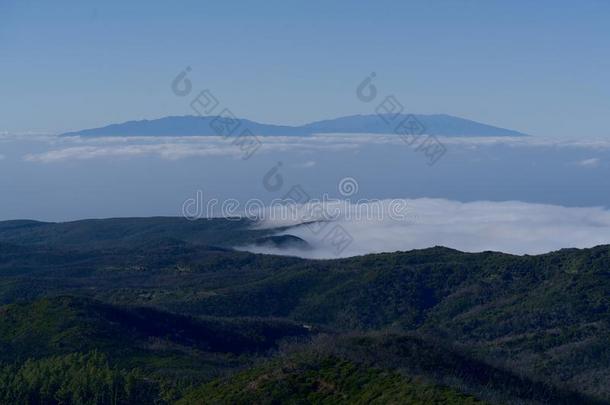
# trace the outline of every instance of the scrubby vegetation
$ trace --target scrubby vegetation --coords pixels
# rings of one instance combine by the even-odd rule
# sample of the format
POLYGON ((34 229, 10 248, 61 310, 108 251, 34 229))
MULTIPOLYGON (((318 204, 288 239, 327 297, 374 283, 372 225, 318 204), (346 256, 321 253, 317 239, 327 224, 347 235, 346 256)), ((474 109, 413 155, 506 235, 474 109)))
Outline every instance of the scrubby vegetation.
POLYGON ((449 388, 431 385, 427 383, 406 378, 397 373, 364 366, 333 357, 317 359, 286 359, 242 372, 230 378, 206 384, 188 393, 178 404, 209 403, 240 404, 263 403, 281 403, 384 404, 392 403, 415 404, 477 404, 482 402, 449 388))

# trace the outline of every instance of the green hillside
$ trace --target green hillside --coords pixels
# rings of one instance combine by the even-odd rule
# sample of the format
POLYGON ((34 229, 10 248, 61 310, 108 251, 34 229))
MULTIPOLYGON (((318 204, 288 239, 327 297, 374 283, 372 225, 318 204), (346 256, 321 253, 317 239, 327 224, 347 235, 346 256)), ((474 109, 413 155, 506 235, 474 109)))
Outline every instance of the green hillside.
POLYGON ((473 398, 450 388, 431 385, 420 381, 404 377, 399 374, 367 367, 332 357, 318 359, 286 359, 239 373, 227 379, 209 383, 188 393, 178 404, 265 404, 274 403, 291 404, 312 403, 345 404, 476 404, 483 403, 473 398))
MULTIPOLYGON (((99 220, 57 224, 22 221, 0 222, 0 333, 0 361, 7 367, 43 367, 42 363, 86 362, 65 356, 102 356, 118 377, 140 372, 166 403, 178 399, 195 386, 205 384, 188 395, 203 391, 220 400, 242 400, 245 390, 239 387, 277 361, 295 361, 297 371, 276 375, 259 401, 275 397, 275 386, 305 374, 313 376, 303 386, 313 391, 317 373, 333 373, 346 367, 357 376, 368 375, 372 392, 392 379, 397 392, 415 396, 420 382, 492 403, 610 403, 610 246, 565 250, 537 256, 518 256, 489 252, 471 254, 440 247, 335 260, 308 260, 233 251, 232 244, 264 238, 264 232, 252 230, 246 222, 223 220, 190 221, 168 218, 99 220), (323 343, 334 348, 311 359, 304 355, 323 343), (238 371, 234 378, 220 376, 238 371)), ((369 391, 357 392, 338 383, 336 394, 365 398, 369 391)), ((294 392, 281 391, 278 398, 290 399, 294 392)))
POLYGON ((153 308, 124 308, 84 298, 64 296, 52 298, 45 298, 27 303, 11 304, 0 307, 0 359, 6 362, 77 352, 99 351, 108 353, 126 365, 147 365, 137 363, 142 356, 177 356, 186 359, 202 361, 206 354, 213 353, 227 356, 229 360, 243 354, 264 352, 276 347, 280 340, 289 337, 305 337, 309 335, 309 330, 293 322, 274 319, 222 318, 197 318, 160 311, 153 308))

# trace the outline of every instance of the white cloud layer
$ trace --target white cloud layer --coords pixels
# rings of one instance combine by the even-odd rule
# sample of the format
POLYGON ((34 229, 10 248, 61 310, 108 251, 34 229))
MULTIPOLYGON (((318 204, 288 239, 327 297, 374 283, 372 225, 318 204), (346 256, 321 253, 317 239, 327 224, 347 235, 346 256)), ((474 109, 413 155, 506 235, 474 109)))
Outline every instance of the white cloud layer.
MULTIPOLYGON (((82 160, 98 158, 156 156, 165 159, 179 159, 197 156, 228 156, 239 157, 243 154, 239 147, 233 144, 233 140, 215 136, 175 137, 102 137, 98 138, 41 136, 37 137, 13 136, 0 137, 3 141, 25 139, 43 141, 55 148, 47 151, 25 154, 24 161, 48 163, 70 160, 82 160)), ((321 134, 307 137, 270 136, 258 137, 262 147, 255 153, 282 152, 293 150, 308 151, 327 150, 353 150, 372 144, 382 144, 408 147, 399 136, 393 135, 365 134, 321 134)), ((610 139, 572 139, 529 137, 439 137, 440 141, 449 147, 458 146, 473 148, 484 146, 502 145, 514 147, 528 147, 583 148, 593 150, 610 150, 610 139)))
POLYGON ((599 165, 601 161, 599 158, 588 158, 590 159, 585 159, 578 162, 576 163, 580 166, 590 168, 599 166, 599 165))
MULTIPOLYGON (((313 248, 309 251, 250 246, 243 249, 251 252, 290 255, 311 258, 325 258, 346 257, 371 253, 401 251, 437 246, 444 246, 468 252, 477 252, 489 250, 518 254, 538 254, 569 247, 585 248, 603 244, 610 244, 610 211, 601 207, 566 207, 554 205, 536 204, 514 201, 502 202, 479 201, 466 203, 448 200, 423 198, 419 199, 401 200, 406 208, 404 220, 397 219, 389 212, 391 203, 399 200, 387 200, 369 203, 378 206, 369 208, 369 212, 385 212, 380 219, 377 215, 370 217, 353 215, 355 210, 363 210, 354 204, 341 204, 341 213, 323 229, 316 233, 309 226, 301 224, 280 233, 295 235, 309 242, 313 248), (328 233, 339 224, 353 240, 341 252, 333 242, 333 235, 328 233)), ((284 220, 266 219, 258 225, 265 227, 286 226, 292 223, 284 220)))

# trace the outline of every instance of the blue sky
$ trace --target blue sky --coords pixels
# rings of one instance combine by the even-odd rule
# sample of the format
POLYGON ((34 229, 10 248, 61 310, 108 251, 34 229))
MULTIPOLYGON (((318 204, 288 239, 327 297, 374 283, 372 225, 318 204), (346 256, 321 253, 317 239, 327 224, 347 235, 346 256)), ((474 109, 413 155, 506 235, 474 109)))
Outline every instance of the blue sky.
POLYGON ((172 94, 169 82, 186 66, 191 66, 194 88, 210 88, 236 115, 264 122, 292 124, 356 113, 372 113, 372 107, 357 100, 354 87, 370 72, 375 71, 380 92, 396 95, 409 111, 420 113, 446 113, 543 136, 610 136, 606 121, 610 110, 610 2, 516 1, 267 1, 263 2, 143 1, 26 1, 0 0, 0 89, 3 99, 0 111, 0 131, 17 132, 33 131, 54 132, 97 126, 113 122, 191 113, 187 101, 172 94))

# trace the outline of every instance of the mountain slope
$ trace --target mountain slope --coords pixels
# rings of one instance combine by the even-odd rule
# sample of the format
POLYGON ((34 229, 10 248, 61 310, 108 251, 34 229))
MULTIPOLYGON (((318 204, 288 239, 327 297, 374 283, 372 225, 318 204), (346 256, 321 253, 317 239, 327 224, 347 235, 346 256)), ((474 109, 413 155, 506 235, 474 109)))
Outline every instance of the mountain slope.
POLYGON ((444 403, 467 404, 481 403, 476 397, 486 402, 510 403, 595 404, 599 402, 573 392, 530 379, 490 365, 442 344, 415 336, 389 333, 353 334, 339 336, 323 335, 315 338, 311 344, 294 345, 272 360, 250 369, 204 385, 191 391, 180 403, 199 403, 204 399, 217 403, 283 403, 295 401, 299 398, 307 398, 308 402, 353 403, 444 403))
POLYGON ((81 297, 62 296, 0 306, 0 363, 20 363, 28 359, 41 359, 78 353, 100 352, 108 356, 112 364, 130 369, 137 367, 155 375, 170 378, 185 375, 197 381, 215 376, 219 372, 251 363, 255 358, 277 348, 280 341, 287 338, 305 338, 311 333, 308 329, 293 322, 275 319, 221 318, 195 318, 166 312, 151 308, 125 308, 81 297))
MULTIPOLYGON (((422 133, 435 135, 456 137, 465 136, 525 136, 520 132, 489 125, 470 120, 443 114, 424 115, 418 114, 412 116, 420 123, 422 133)), ((377 115, 356 115, 315 122, 305 125, 304 128, 314 133, 366 133, 389 134, 394 133, 397 124, 410 116, 403 114, 396 117, 384 115, 389 124, 377 115)))
POLYGON ((10 304, 0 309, 0 352, 6 361, 19 361, 100 350, 104 353, 124 353, 131 363, 164 375, 215 376, 220 369, 242 365, 277 348, 278 339, 267 339, 261 330, 276 330, 282 338, 304 338, 323 330, 342 351, 327 353, 355 364, 388 347, 389 355, 371 359, 370 366, 388 370, 405 368, 409 376, 436 369, 442 376, 431 375, 433 382, 453 386, 458 374, 469 376, 476 397, 488 384, 477 370, 500 376, 493 393, 532 399, 537 395, 535 403, 545 403, 547 393, 561 399, 569 396, 543 387, 557 386, 610 403, 610 245, 586 249, 568 249, 537 256, 517 256, 493 252, 465 253, 443 247, 332 260, 309 260, 232 251, 227 244, 245 238, 257 240, 265 235, 248 231, 248 225, 226 220, 192 222, 177 218, 128 218, 51 224, 23 221, 0 222, 0 302, 10 304), (362 331, 368 334, 385 331, 416 336, 421 341, 434 343, 433 348, 400 339, 361 341, 372 350, 357 349, 343 338, 362 331), (524 391, 514 388, 524 385, 515 375, 545 386, 524 391))
POLYGON ((181 217, 151 217, 149 218, 114 218, 81 220, 59 223, 31 221, 0 221, 0 242, 23 245, 41 245, 65 248, 86 248, 93 246, 97 249, 108 247, 124 247, 130 245, 140 245, 147 242, 172 239, 206 245, 227 246, 251 243, 259 238, 269 236, 274 231, 253 229, 251 220, 243 219, 203 218, 191 221, 181 217))
POLYGON ((386 404, 390 403, 419 404, 441 403, 446 404, 483 404, 472 396, 465 395, 454 389, 425 383, 402 376, 394 372, 367 367, 351 362, 332 357, 318 359, 287 359, 261 367, 245 371, 224 380, 212 382, 190 392, 177 403, 182 405, 199 403, 222 404, 312 403, 352 404, 386 404))
MULTIPOLYGON (((157 119, 147 120, 132 121, 95 128, 65 133, 66 136, 76 135, 87 136, 197 136, 210 136, 219 134, 214 128, 215 125, 214 120, 218 117, 212 116, 203 117, 191 116, 170 116, 157 119)), ((240 127, 240 131, 247 127, 253 133, 257 135, 309 135, 306 131, 297 127, 268 124, 263 124, 245 119, 240 119, 241 123, 240 127)))
MULTIPOLYGON (((239 127, 233 127, 235 136, 245 129, 256 135, 267 136, 306 136, 318 133, 361 133, 394 134, 397 123, 409 117, 415 117, 424 133, 440 136, 521 136, 526 135, 517 131, 501 128, 461 118, 443 114, 427 115, 404 115, 392 117, 391 124, 385 123, 389 120, 387 116, 374 115, 356 115, 314 122, 299 126, 291 126, 268 124, 264 124, 245 119, 239 119, 240 123, 239 127)), ((151 120, 129 121, 123 123, 65 133, 64 136, 72 136, 76 135, 89 137, 110 136, 198 136, 229 135, 224 132, 219 132, 217 117, 213 116, 200 117, 194 116, 172 116, 151 120)))

